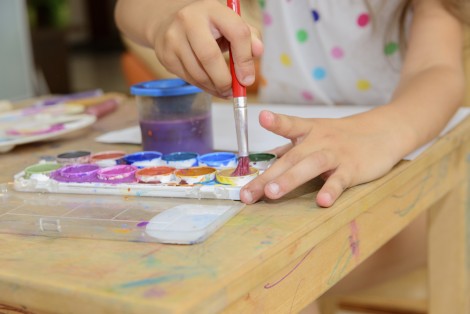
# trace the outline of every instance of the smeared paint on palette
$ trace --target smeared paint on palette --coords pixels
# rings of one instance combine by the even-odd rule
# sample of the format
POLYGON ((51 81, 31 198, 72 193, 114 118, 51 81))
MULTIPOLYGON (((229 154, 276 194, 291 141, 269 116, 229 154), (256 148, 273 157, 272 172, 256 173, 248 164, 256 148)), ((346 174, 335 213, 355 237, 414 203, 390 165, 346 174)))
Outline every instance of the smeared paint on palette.
POLYGON ((56 157, 57 162, 44 163, 30 166, 46 170, 32 175, 26 169, 15 176, 15 189, 19 191, 32 192, 42 191, 54 193, 99 194, 143 196, 226 199, 239 200, 240 188, 258 176, 267 166, 263 163, 263 170, 250 166, 250 172, 247 176, 235 177, 231 176, 237 161, 236 154, 228 152, 220 152, 201 155, 191 152, 176 152, 167 154, 151 151, 145 151, 128 154, 121 152, 101 152, 93 153, 85 151, 63 152, 56 157))

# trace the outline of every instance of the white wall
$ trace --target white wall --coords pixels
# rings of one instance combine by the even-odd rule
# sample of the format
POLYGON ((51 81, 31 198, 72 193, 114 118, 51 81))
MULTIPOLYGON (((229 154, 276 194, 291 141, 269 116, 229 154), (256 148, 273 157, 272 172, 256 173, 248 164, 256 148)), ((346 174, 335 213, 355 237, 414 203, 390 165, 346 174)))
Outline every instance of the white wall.
POLYGON ((34 96, 34 79, 30 39, 29 28, 26 12, 25 0, 0 0, 0 99, 18 100, 34 96))

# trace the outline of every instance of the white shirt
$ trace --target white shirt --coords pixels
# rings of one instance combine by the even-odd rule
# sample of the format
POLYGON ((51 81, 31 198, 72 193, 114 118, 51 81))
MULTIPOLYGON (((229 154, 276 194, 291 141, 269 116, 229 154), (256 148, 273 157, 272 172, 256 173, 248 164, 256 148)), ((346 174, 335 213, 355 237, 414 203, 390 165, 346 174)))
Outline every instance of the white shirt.
POLYGON ((398 81, 401 67, 401 58, 399 44, 398 18, 401 1, 393 0, 265 0, 263 7, 263 35, 265 50, 262 60, 262 74, 260 92, 260 99, 265 102, 322 104, 331 105, 346 104, 351 105, 380 105, 389 101, 398 81))

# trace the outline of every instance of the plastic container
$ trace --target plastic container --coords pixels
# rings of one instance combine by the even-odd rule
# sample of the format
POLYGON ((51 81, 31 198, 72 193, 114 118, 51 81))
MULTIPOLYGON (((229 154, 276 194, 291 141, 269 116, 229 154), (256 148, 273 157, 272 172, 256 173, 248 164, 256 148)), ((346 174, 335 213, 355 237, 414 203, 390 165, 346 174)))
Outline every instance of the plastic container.
POLYGON ((135 95, 139 113, 139 121, 141 130, 143 150, 150 151, 158 151, 164 154, 179 151, 189 151, 203 154, 213 152, 213 142, 211 108, 211 96, 200 89, 180 79, 163 79, 136 84, 131 87, 131 94, 135 95))

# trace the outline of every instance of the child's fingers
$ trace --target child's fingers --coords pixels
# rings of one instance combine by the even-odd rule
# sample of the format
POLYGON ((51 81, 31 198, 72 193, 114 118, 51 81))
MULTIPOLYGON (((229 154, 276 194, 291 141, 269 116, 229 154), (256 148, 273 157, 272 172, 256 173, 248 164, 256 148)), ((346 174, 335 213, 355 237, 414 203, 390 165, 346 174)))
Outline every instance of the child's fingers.
POLYGON ((283 145, 272 149, 268 151, 267 152, 267 153, 271 153, 277 155, 275 156, 280 157, 282 156, 286 153, 291 149, 293 148, 293 144, 292 143, 288 143, 288 144, 283 145))
POLYGON ((293 149, 283 157, 279 159, 261 175, 246 185, 243 189, 241 194, 243 202, 251 203, 256 201, 264 195, 270 198, 275 199, 279 198, 302 184, 324 172, 337 167, 336 158, 330 153, 323 151, 317 151, 303 156, 300 152, 293 149), (251 196, 251 200, 243 196, 251 196))
MULTIPOLYGON (((220 94, 227 95, 231 90, 231 83, 232 81, 230 72, 228 68, 224 57, 219 46, 210 33, 205 27, 201 33, 198 29, 189 32, 187 37, 193 51, 194 56, 199 63, 198 66, 204 70, 205 76, 210 78, 212 84, 218 92, 220 94)), ((192 58, 192 56, 187 56, 188 58, 192 58)))
POLYGON ((194 52, 188 42, 182 41, 175 52, 164 52, 164 64, 169 70, 189 83, 198 87, 199 87, 212 94, 221 97, 226 97, 216 88, 211 79, 204 70, 196 58, 194 52))
POLYGON ((248 86, 253 84, 255 80, 255 68, 252 47, 252 33, 249 25, 243 22, 243 20, 235 13, 231 14, 223 17, 222 15, 214 17, 214 23, 221 33, 230 43, 231 47, 230 47, 237 77, 241 84, 248 86))
POLYGON ((318 151, 314 153, 307 155, 307 157, 292 165, 288 163, 281 166, 284 171, 270 180, 267 184, 264 190, 266 196, 271 199, 277 199, 290 192, 304 183, 316 177, 323 172, 334 167, 335 167, 334 158, 328 156, 324 152, 318 151))
POLYGON ((254 57, 261 57, 262 54, 264 49, 263 44, 261 39, 261 35, 259 31, 255 28, 250 26, 251 30, 251 37, 252 53, 254 57))
POLYGON ((326 181, 323 186, 318 193, 316 199, 317 204, 322 207, 331 207, 334 203, 345 190, 350 187, 352 183, 351 178, 348 174, 348 172, 343 169, 342 171, 338 171, 331 174, 326 181))
POLYGON ((163 66, 169 71, 185 80, 191 84, 199 87, 209 92, 215 92, 215 88, 208 76, 201 68, 196 59, 191 47, 187 41, 183 40, 177 40, 173 37, 178 37, 178 34, 182 33, 175 30, 167 33, 166 37, 166 41, 164 45, 158 45, 155 49, 163 66))
POLYGON ((178 55, 183 66, 185 70, 191 78, 193 80, 198 83, 195 85, 203 87, 204 90, 218 91, 214 84, 212 80, 204 70, 199 63, 194 53, 189 44, 182 44, 179 51, 178 55))
POLYGON ((308 130, 309 127, 305 124, 305 119, 290 116, 281 114, 274 113, 263 109, 259 115, 259 121, 261 125, 266 129, 276 134, 295 141, 298 137, 303 137, 308 130))

